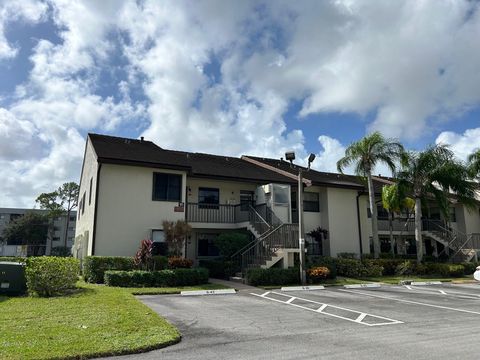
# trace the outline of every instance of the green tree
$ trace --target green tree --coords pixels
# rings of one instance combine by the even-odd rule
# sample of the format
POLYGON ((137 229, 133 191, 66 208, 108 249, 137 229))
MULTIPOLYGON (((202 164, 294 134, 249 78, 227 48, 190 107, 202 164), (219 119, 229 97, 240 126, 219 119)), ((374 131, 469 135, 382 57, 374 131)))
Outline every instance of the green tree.
POLYGON ((475 203, 474 196, 475 184, 468 180, 470 175, 467 167, 462 163, 455 159, 452 151, 445 145, 429 146, 426 150, 419 152, 409 152, 406 156, 402 169, 398 175, 400 183, 413 195, 415 202, 415 235, 417 250, 417 262, 421 262, 423 258, 422 225, 422 203, 433 196, 438 204, 442 213, 445 218, 449 218, 449 198, 453 195, 465 205, 471 208, 475 203))
POLYGON ((27 212, 26 214, 10 222, 4 229, 2 235, 7 244, 24 245, 28 245, 33 246, 33 255, 41 255, 39 245, 45 245, 48 233, 48 220, 44 215, 33 212, 27 212))
POLYGON ((477 149, 476 151, 469 155, 468 160, 469 170, 471 174, 472 178, 480 178, 480 149, 477 149))
POLYGON ((395 213, 401 213, 403 209, 413 210, 415 201, 411 198, 406 196, 405 188, 398 184, 392 184, 383 186, 382 191, 382 204, 384 208, 388 211, 389 217, 389 222, 390 242, 392 255, 394 255, 393 225, 393 217, 395 213))
POLYGON ((170 221, 164 221, 162 223, 166 241, 168 245, 169 249, 169 253, 174 256, 181 256, 185 241, 186 237, 191 233, 191 226, 186 222, 182 220, 177 220, 176 222, 170 221))
POLYGON ((345 156, 337 162, 337 167, 338 171, 343 173, 344 169, 352 165, 354 166, 355 174, 367 180, 370 207, 372 216, 371 215, 372 236, 374 251, 374 257, 378 259, 380 251, 380 245, 378 235, 378 227, 377 210, 375 200, 375 193, 373 185, 372 173, 377 165, 381 163, 385 164, 395 174, 397 162, 401 160, 404 153, 404 148, 399 142, 393 139, 386 139, 380 132, 375 132, 352 144, 345 150, 345 156))
MULTIPOLYGON (((79 186, 74 182, 68 182, 59 187, 56 191, 41 194, 37 197, 36 201, 40 206, 41 209, 48 210, 51 230, 52 232, 54 219, 62 215, 66 215, 66 223, 64 237, 64 246, 67 247, 68 233, 68 229, 70 221, 70 215, 72 210, 77 207, 78 202, 79 186)), ((52 238, 53 234, 51 234, 52 238)))

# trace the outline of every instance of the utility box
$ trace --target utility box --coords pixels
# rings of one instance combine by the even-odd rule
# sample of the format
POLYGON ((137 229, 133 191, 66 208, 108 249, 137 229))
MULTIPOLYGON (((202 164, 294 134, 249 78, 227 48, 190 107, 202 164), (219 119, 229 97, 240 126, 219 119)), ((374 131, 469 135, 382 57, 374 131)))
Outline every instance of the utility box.
POLYGON ((0 295, 16 295, 25 293, 26 289, 25 264, 17 262, 0 262, 0 295))

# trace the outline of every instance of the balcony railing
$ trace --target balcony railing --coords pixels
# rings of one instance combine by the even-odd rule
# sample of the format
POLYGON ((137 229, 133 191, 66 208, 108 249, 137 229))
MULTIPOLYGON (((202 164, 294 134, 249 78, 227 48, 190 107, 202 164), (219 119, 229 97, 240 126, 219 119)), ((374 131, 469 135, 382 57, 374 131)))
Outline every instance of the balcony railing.
POLYGON ((215 204, 208 204, 188 203, 186 217, 188 222, 217 223, 234 223, 245 222, 249 220, 249 215, 248 206, 237 204, 233 205, 215 204))

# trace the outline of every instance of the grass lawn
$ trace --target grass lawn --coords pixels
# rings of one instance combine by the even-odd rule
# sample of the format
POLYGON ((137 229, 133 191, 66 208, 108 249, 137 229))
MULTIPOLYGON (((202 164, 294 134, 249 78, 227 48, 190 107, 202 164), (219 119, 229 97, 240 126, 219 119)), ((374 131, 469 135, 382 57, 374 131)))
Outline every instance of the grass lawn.
POLYGON ((364 283, 365 281, 372 282, 380 282, 390 284, 399 284, 399 282, 404 280, 421 281, 430 281, 453 282, 469 282, 473 281, 473 276, 455 277, 456 278, 451 277, 445 278, 446 277, 423 276, 415 276, 389 276, 373 277, 361 279, 364 283))
POLYGON ((180 341, 180 334, 177 329, 137 300, 129 290, 80 283, 80 290, 68 296, 48 298, 20 297, 0 297, 0 359, 54 359, 89 358, 98 356, 138 352, 166 346, 180 341))
POLYGON ((177 287, 151 288, 147 287, 143 288, 116 288, 118 289, 122 289, 134 295, 157 295, 174 294, 178 294, 182 291, 195 290, 211 290, 224 289, 229 288, 223 285, 217 284, 213 284, 209 283, 204 285, 185 287, 177 287))

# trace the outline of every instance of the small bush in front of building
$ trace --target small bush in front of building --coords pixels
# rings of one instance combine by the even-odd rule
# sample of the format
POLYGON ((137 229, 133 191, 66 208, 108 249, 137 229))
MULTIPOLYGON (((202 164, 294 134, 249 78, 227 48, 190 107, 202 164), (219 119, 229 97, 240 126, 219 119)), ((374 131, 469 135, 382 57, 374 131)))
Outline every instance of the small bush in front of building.
POLYGON ((241 268, 239 264, 233 261, 226 260, 220 259, 213 260, 200 260, 199 266, 209 269, 210 277, 214 278, 223 279, 227 279, 232 276, 241 271, 241 268))
POLYGON ((346 258, 338 258, 336 262, 337 266, 337 271, 338 275, 354 278, 371 277, 375 277, 382 276, 383 271, 383 267, 370 260, 364 260, 363 262, 359 260, 346 258))
POLYGON ((415 271, 415 265, 413 262, 406 260, 397 265, 397 266, 395 270, 395 275, 401 276, 405 276, 412 275, 415 271))
POLYGON ((343 259, 358 259, 358 255, 356 253, 342 252, 337 254, 337 257, 343 259))
POLYGON ((207 269, 201 268, 196 268, 194 269, 181 269, 154 271, 145 271, 141 270, 127 271, 119 271, 109 270, 105 272, 105 284, 109 286, 126 287, 163 287, 190 286, 208 283, 209 274, 207 269))
POLYGON ((276 286, 295 284, 300 283, 299 268, 290 268, 286 269, 276 268, 263 269, 259 268, 254 269, 249 269, 247 272, 247 281, 250 285, 257 286, 261 285, 276 286))
POLYGON ((308 256, 307 259, 307 266, 310 267, 317 267, 321 266, 326 267, 328 268, 330 272, 328 276, 329 279, 335 279, 337 275, 337 267, 336 263, 337 259, 331 257, 325 256, 308 256))
POLYGON ((476 269, 478 265, 479 267, 480 263, 474 262, 462 263, 463 267, 464 265, 464 275, 472 275, 476 270, 476 269))
POLYGON ((69 247, 61 246, 56 246, 58 247, 53 247, 51 250, 51 256, 66 257, 68 257, 72 255, 71 253, 71 249, 69 247))
POLYGON ((403 263, 405 260, 400 259, 386 258, 379 258, 381 259, 364 260, 364 264, 368 263, 376 265, 383 267, 383 275, 389 276, 394 275, 395 275, 396 269, 399 265, 403 263))
POLYGON ((221 256, 228 259, 237 252, 246 246, 250 241, 248 235, 244 233, 232 232, 227 233, 222 233, 214 240, 214 244, 218 249, 221 256))
POLYGON ((192 268, 193 264, 192 260, 177 256, 173 256, 168 258, 168 266, 170 269, 187 268, 192 268))
POLYGON ((73 258, 55 257, 48 257, 36 257, 27 259, 26 273, 27 287, 30 294, 36 294, 45 297, 64 294, 67 290, 75 288, 79 273, 80 266, 78 260, 73 258))
POLYGON ((152 265, 153 270, 157 270, 155 271, 167 269, 168 265, 168 257, 165 256, 155 255, 152 257, 153 267, 152 265))
POLYGON ((25 263, 27 258, 23 257, 5 256, 0 256, 0 262, 14 262, 25 263))
POLYGON ((103 283, 104 279, 104 275, 105 271, 110 270, 120 270, 127 271, 136 269, 133 257, 125 257, 103 256, 89 256, 84 259, 83 265, 83 275, 86 282, 93 283, 103 283))
POLYGON ((307 278, 310 283, 318 283, 328 278, 330 271, 327 267, 323 267, 322 266, 318 267, 313 267, 309 269, 306 271, 307 275, 307 278))

